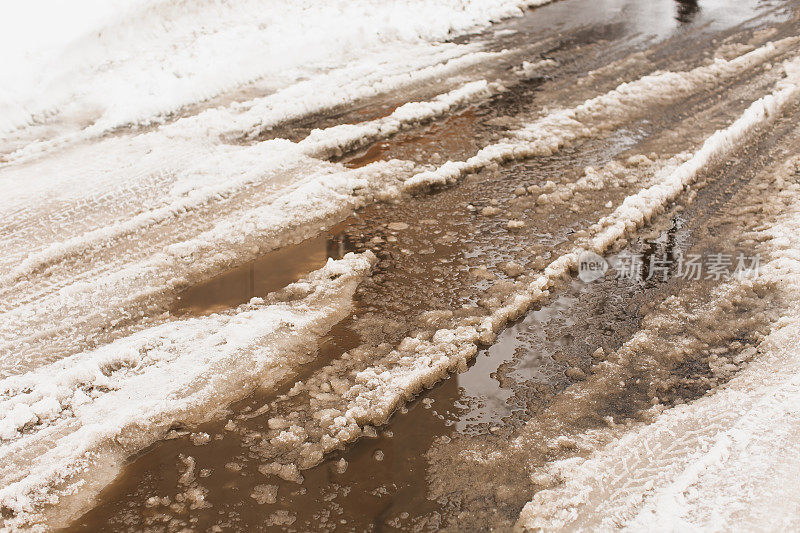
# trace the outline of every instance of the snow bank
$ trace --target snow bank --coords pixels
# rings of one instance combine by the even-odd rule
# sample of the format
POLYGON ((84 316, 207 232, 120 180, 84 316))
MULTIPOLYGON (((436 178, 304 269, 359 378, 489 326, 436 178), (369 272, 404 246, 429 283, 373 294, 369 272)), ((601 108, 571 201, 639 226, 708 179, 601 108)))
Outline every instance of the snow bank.
MULTIPOLYGON (((563 484, 539 492, 523 509, 517 527, 521 530, 561 529, 582 530, 670 530, 685 531, 766 530, 793 530, 800 527, 800 500, 793 489, 800 474, 798 433, 800 429, 800 302, 797 297, 800 292, 800 214, 795 201, 800 189, 796 183, 797 158, 779 173, 773 200, 780 214, 775 224, 756 232, 769 261, 760 268, 759 280, 775 287, 787 301, 789 307, 759 346, 759 356, 724 386, 695 401, 666 410, 651 424, 639 425, 583 460, 574 459, 558 462, 550 469, 560 474, 563 484)), ((770 212, 760 205, 760 212, 770 212)))
POLYGON ((426 102, 412 102, 402 105, 387 117, 358 124, 345 124, 321 130, 316 128, 299 144, 306 153, 320 157, 328 157, 361 147, 380 139, 386 138, 412 125, 439 117, 465 104, 501 91, 502 87, 495 83, 490 84, 485 80, 479 80, 465 85, 426 102))
POLYGON ((165 323, 91 351, 77 354, 50 365, 0 380, 0 506, 15 513, 5 520, 5 527, 29 526, 38 519, 43 504, 54 504, 60 496, 71 494, 109 460, 118 461, 150 443, 176 422, 197 422, 211 415, 216 408, 248 393, 256 385, 271 387, 292 374, 293 368, 313 353, 316 338, 350 313, 352 295, 361 279, 368 273, 376 258, 369 251, 361 255, 349 254, 339 261, 330 260, 326 266, 286 289, 287 301, 255 299, 228 313, 165 323))

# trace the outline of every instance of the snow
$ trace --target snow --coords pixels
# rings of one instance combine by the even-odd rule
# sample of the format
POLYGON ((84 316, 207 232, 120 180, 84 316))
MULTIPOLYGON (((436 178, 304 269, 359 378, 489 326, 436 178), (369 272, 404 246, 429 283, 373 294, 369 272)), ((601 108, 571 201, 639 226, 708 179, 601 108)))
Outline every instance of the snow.
POLYGON ((527 6, 543 4, 548 0, 449 0, 443 1, 407 0, 389 5, 376 0, 321 2, 274 0, 268 3, 246 0, 227 2, 172 3, 162 0, 134 0, 58 2, 41 0, 7 7, 0 28, 0 44, 6 52, 1 74, 0 134, 56 117, 74 131, 86 127, 97 133, 123 125, 151 122, 180 109, 256 81, 266 81, 268 87, 284 88, 320 71, 341 68, 374 56, 411 48, 431 53, 439 42, 506 17, 517 16, 527 6))
POLYGON ((40 358, 36 349, 19 347, 85 324, 91 316, 125 317, 141 302, 231 264, 243 262, 274 247, 299 241, 332 221, 343 218, 349 210, 376 199, 396 195, 397 187, 413 170, 413 164, 399 161, 381 162, 353 170, 319 160, 391 135, 409 126, 436 117, 466 103, 485 97, 502 88, 481 79, 458 87, 431 100, 404 104, 387 116, 362 123, 315 130, 297 143, 278 138, 250 145, 215 144, 179 137, 163 130, 125 138, 107 138, 93 144, 0 169, 0 206, 8 232, 0 262, 8 267, 0 280, 6 299, 1 309, 3 340, 0 344, 0 375, 8 375, 8 360, 25 369, 30 358, 40 358), (92 267, 80 259, 82 253, 101 259, 91 284, 83 282, 92 276, 92 267), (50 290, 44 291, 26 280, 42 274, 49 276, 50 290), (103 250, 114 246, 124 248, 112 258, 103 250), (17 186, 22 179, 31 183, 26 187, 17 186), (47 328, 36 327, 36 322, 49 324, 47 328))
POLYGON ((17 513, 6 525, 40 520, 39 511, 80 487, 91 494, 112 477, 120 461, 158 437, 174 420, 193 421, 210 397, 223 406, 268 371, 273 381, 290 374, 314 338, 349 311, 352 292, 373 259, 348 257, 310 276, 306 293, 293 302, 254 302, 225 314, 187 321, 163 313, 180 289, 266 252, 310 237, 366 203, 397 196, 403 180, 415 172, 414 163, 388 160, 354 170, 326 160, 505 90, 497 84, 462 75, 473 66, 506 56, 507 51, 483 52, 481 43, 459 44, 444 41, 546 1, 407 0, 390 5, 373 0, 320 2, 254 1, 175 3, 159 0, 79 0, 75 2, 36 1, 8 7, 0 24, 0 43, 6 52, 0 81, 0 245, 0 457, 0 503, 17 513), (270 130, 310 115, 424 84, 431 100, 408 102, 380 118, 315 130, 298 141, 270 137, 270 130))
MULTIPOLYGON (((593 135, 640 114, 654 103, 666 104, 765 62, 797 43, 789 39, 686 72, 652 74, 569 110, 552 113, 467 160, 422 173, 413 163, 392 160, 353 169, 326 160, 505 90, 499 84, 459 76, 471 67, 507 54, 443 41, 548 0, 405 0, 391 5, 375 0, 336 1, 325 3, 244 0, 169 3, 163 0, 78 0, 69 3, 30 1, 0 21, 0 43, 7 52, 0 78, 0 269, 0 505, 16 513, 3 524, 12 529, 41 522, 45 508, 78 493, 97 491, 116 473, 122 460, 159 438, 175 422, 197 422, 259 383, 265 389, 290 376, 311 351, 314 340, 350 311, 353 291, 375 262, 371 254, 345 256, 287 289, 295 298, 256 300, 222 314, 186 320, 162 314, 179 289, 274 248, 301 241, 368 203, 454 180, 470 171, 510 159, 550 153, 576 138, 593 135), (426 101, 406 103, 382 118, 314 130, 300 141, 269 137, 272 130, 297 119, 392 91, 435 82, 441 94, 426 101)), ((517 265, 507 265, 513 291, 485 321, 437 331, 431 338, 408 337, 376 362, 344 379, 336 366, 292 390, 309 395, 314 425, 306 429, 280 417, 270 420, 271 444, 278 450, 290 449, 292 462, 267 462, 263 473, 299 482, 301 471, 340 445, 372 432, 402 403, 450 372, 463 370, 480 343, 491 342, 499 328, 525 311, 575 265, 576 251, 557 260, 532 281, 517 265)), ((696 173, 739 142, 797 95, 796 81, 787 81, 684 163, 657 176, 656 185, 630 198, 592 229, 596 236, 582 244, 600 251, 639 226, 694 180, 696 173)), ((266 502, 275 498, 270 485, 261 485, 253 497, 266 502)), ((187 460, 187 490, 201 490, 192 484, 193 458, 187 460)), ((350 353, 336 363, 346 366, 365 354, 350 353)), ((508 229, 520 229, 525 222, 514 220, 508 229)), ((786 69, 796 79, 796 65, 786 69)))
POLYGON ((16 513, 6 527, 39 520, 44 507, 77 490, 95 491, 112 477, 120 461, 161 435, 173 421, 195 421, 210 398, 224 406, 267 372, 273 382, 291 373, 315 338, 348 312, 354 286, 370 267, 371 257, 348 257, 310 276, 300 299, 290 302, 255 302, 222 315, 184 320, 160 314, 180 288, 274 248, 303 240, 367 202, 397 194, 398 187, 414 170, 413 163, 389 160, 353 170, 327 160, 504 90, 497 84, 460 77, 464 70, 507 53, 482 51, 480 45, 440 42, 544 1, 406 1, 390 7, 373 0, 325 3, 247 0, 174 4, 155 0, 81 1, 68 3, 36 2, 10 7, 0 24, 0 42, 7 52, 0 78, 0 211, 3 231, 0 319, 0 465, 0 503, 16 513), (432 81, 444 92, 428 101, 408 102, 381 118, 315 130, 302 140, 268 139, 270 129, 314 113, 432 81))
MULTIPOLYGON (((759 355, 727 384, 698 400, 663 411, 652 423, 638 425, 584 459, 568 459, 552 465, 564 483, 536 494, 519 515, 518 529, 625 530, 715 531, 740 530, 794 530, 800 527, 800 500, 794 490, 800 471, 796 458, 800 448, 797 436, 800 426, 800 305, 797 297, 800 287, 800 212, 795 204, 798 186, 791 176, 787 181, 775 180, 778 185, 774 199, 782 203, 778 220, 757 232, 769 259, 761 268, 760 281, 774 286, 785 298, 789 306, 758 347, 759 355)), ((796 157, 785 166, 796 173, 796 157)), ((786 167, 777 174, 786 175, 786 167)))
MULTIPOLYGON (((46 345, 52 355, 57 349, 52 336, 72 343, 78 332, 86 336, 97 335, 92 317, 104 324, 145 313, 141 306, 181 285, 237 262, 242 262, 291 238, 301 238, 333 218, 339 218, 363 201, 362 197, 381 187, 406 165, 400 162, 391 162, 351 171, 337 171, 336 167, 319 170, 292 184, 283 184, 284 175, 276 174, 283 186, 252 207, 246 204, 230 215, 217 218, 211 225, 204 219, 205 230, 190 234, 185 226, 174 224, 175 239, 165 240, 163 225, 153 229, 158 238, 151 247, 141 234, 135 244, 142 250, 133 249, 124 255, 106 259, 102 246, 96 253, 101 254, 97 265, 87 265, 76 256, 76 267, 55 271, 63 281, 51 275, 50 284, 62 283, 44 294, 36 294, 40 288, 21 282, 6 291, 20 291, 23 296, 6 302, 0 329, 3 341, 0 345, 0 377, 41 365, 49 355, 39 346, 46 345), (85 281, 84 268, 89 268, 91 283, 85 281), (23 291, 37 295, 33 299, 23 291)), ((262 165, 269 164, 269 159, 253 162, 262 165)))
POLYGON ((0 504, 17 514, 6 526, 23 525, 36 520, 40 506, 72 491, 93 474, 92 465, 102 464, 102 457, 123 458, 161 436, 174 422, 199 422, 213 414, 214 409, 246 394, 257 382, 268 389, 292 374, 292 369, 313 351, 315 338, 350 313, 352 293, 376 260, 369 251, 362 255, 349 254, 339 261, 330 260, 326 266, 286 289, 292 296, 286 301, 256 299, 227 313, 173 321, 135 334, 87 352, 75 354, 50 365, 0 380, 0 486, 0 504))

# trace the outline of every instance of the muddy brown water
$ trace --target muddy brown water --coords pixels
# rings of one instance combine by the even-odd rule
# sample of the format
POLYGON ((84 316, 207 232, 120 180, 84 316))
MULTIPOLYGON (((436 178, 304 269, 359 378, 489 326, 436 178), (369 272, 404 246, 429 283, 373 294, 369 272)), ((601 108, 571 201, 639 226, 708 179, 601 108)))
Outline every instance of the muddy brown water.
MULTIPOLYGON (((269 415, 255 414, 273 396, 257 393, 229 408, 237 428, 227 429, 227 420, 212 421, 198 428, 180 429, 132 459, 119 478, 100 495, 98 505, 70 527, 72 531, 131 530, 176 531, 186 528, 201 530, 375 531, 390 530, 433 530, 452 523, 464 507, 458 497, 429 499, 429 449, 455 439, 509 434, 571 382, 564 374, 566 350, 570 364, 588 367, 591 353, 599 346, 613 351, 635 332, 644 309, 682 288, 678 282, 635 284, 608 282, 591 285, 576 281, 503 332, 493 346, 480 351, 466 372, 451 376, 420 395, 369 438, 359 440, 304 472, 302 485, 262 475, 252 444, 269 415), (264 484, 278 486, 276 503, 260 503, 250 495, 264 484), (207 506, 192 508, 185 491, 198 487, 206 493, 207 506), (199 433, 211 435, 208 443, 196 445, 199 433)), ((203 314, 229 308, 282 287, 350 250, 376 249, 380 259, 372 279, 358 291, 354 316, 341 323, 322 339, 316 360, 299 370, 297 380, 314 373, 318 367, 362 343, 395 342, 417 326, 409 319, 421 310, 474 305, 489 284, 471 277, 468 270, 482 264, 502 279, 497 265, 508 260, 533 262, 537 251, 556 250, 569 244, 571 234, 598 216, 607 200, 619 201, 627 191, 603 192, 582 200, 580 213, 529 213, 537 220, 523 232, 509 233, 503 216, 488 220, 464 209, 465 204, 485 205, 494 197, 506 209, 515 186, 573 179, 581 166, 599 165, 647 142, 641 138, 652 124, 641 129, 631 128, 605 139, 587 141, 550 158, 517 164, 453 188, 396 205, 371 206, 319 237, 270 254, 185 291, 173 309, 177 314, 203 314), (400 323, 396 330, 375 333, 355 325, 366 315, 400 323), (390 231, 387 222, 407 221, 408 231, 390 231)), ((457 160, 493 135, 480 110, 471 110, 367 149, 346 162, 353 167, 389 157, 423 160, 436 154, 457 160)), ((655 238, 635 240, 630 250, 653 254, 689 250, 704 212, 728 193, 712 187, 699 199, 696 213, 661 217, 662 230, 655 238)), ((685 15, 671 2, 655 2, 672 15, 663 25, 672 30, 711 15, 718 4, 685 15)), ((560 2, 549 9, 563 17, 567 6, 587 2, 560 2)), ((636 409, 624 403, 614 408, 634 416, 636 409)), ((729 189, 735 189, 735 176, 725 173, 729 189)), ((528 16, 520 23, 537 25, 528 16)), ((647 16, 662 16, 657 8, 647 16)))
POLYGON ((339 225, 320 235, 297 244, 272 251, 249 263, 232 269, 187 289, 178 296, 171 312, 178 315, 200 315, 223 311, 247 302, 254 297, 263 297, 300 279, 307 274, 324 266, 329 258, 340 259, 353 249, 348 237, 343 234, 339 225))

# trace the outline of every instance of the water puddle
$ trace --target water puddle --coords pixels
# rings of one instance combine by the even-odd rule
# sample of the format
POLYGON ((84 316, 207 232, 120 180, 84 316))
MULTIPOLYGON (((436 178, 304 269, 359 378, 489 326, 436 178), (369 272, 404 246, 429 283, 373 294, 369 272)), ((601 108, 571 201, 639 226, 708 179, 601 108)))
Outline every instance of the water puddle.
MULTIPOLYGON (((185 527, 210 531, 231 529, 265 531, 278 526, 287 531, 377 531, 388 529, 435 531, 457 510, 457 503, 429 499, 426 454, 433 445, 461 436, 510 433, 547 402, 529 392, 540 386, 550 394, 570 384, 564 373, 567 366, 588 358, 601 323, 615 332, 604 347, 615 350, 636 327, 636 316, 622 312, 611 318, 591 306, 593 287, 576 281, 566 293, 507 328, 494 345, 479 352, 466 372, 450 376, 394 414, 388 424, 376 430, 373 438, 364 438, 325 459, 320 465, 301 472, 305 480, 300 484, 258 473, 259 457, 253 447, 271 414, 252 409, 261 402, 249 400, 233 406, 235 428, 219 421, 202 425, 193 434, 157 443, 134 460, 101 498, 107 503, 85 515, 71 527, 71 531, 95 531, 110 527, 121 531, 131 524, 175 532, 185 527), (205 504, 192 508, 191 489, 203 492, 205 504), (206 433, 210 442, 193 446, 188 441, 206 433), (570 351, 571 362, 558 359, 558 352, 570 351), (276 494, 264 504, 263 494, 276 494)), ((322 340, 321 358, 331 360, 358 343, 358 337, 343 323, 322 340)))
MULTIPOLYGON (((363 438, 302 473, 305 482, 298 484, 259 472, 264 460, 258 451, 270 417, 300 409, 291 399, 274 408, 276 393, 255 395, 230 407, 231 420, 217 420, 153 445, 132 461, 100 497, 101 504, 74 523, 71 530, 90 531, 107 528, 139 530, 143 527, 172 531, 187 527, 205 530, 271 530, 280 521, 284 529, 298 531, 409 529, 434 530, 457 511, 457 504, 428 499, 426 452, 437 442, 462 436, 507 433, 546 403, 546 398, 569 383, 564 369, 590 357, 587 336, 596 331, 576 322, 576 316, 595 317, 597 325, 609 323, 605 312, 578 302, 572 293, 542 307, 505 331, 495 345, 479 353, 466 373, 450 376, 400 410, 371 438, 363 438), (558 360, 558 350, 577 355, 572 360, 558 360), (202 502, 191 499, 202 493, 202 502)), ((528 213, 526 229, 510 232, 503 216, 485 217, 466 207, 473 203, 483 206, 492 197, 504 210, 515 197, 511 180, 528 185, 550 179, 573 179, 575 167, 603 164, 610 153, 592 147, 608 146, 607 140, 589 142, 554 156, 464 182, 461 186, 396 205, 375 204, 322 237, 266 255, 258 261, 186 291, 178 305, 186 312, 201 313, 224 308, 288 283, 326 260, 350 250, 374 249, 380 260, 356 297, 356 314, 323 337, 318 356, 289 381, 311 381, 317 370, 358 345, 394 345, 420 325, 415 320, 421 311, 435 309, 472 310, 488 282, 470 272, 478 265, 504 277, 497 264, 504 261, 530 262, 541 249, 557 255, 568 242, 561 230, 584 226, 583 215, 569 213, 555 219, 528 213)), ((589 213, 606 201, 605 197, 586 198, 589 213)), ((614 323, 618 343, 628 329, 614 323)), ((613 150, 624 150, 628 142, 611 143, 613 150)), ((630 322, 630 316, 621 312, 618 320, 630 322)))
MULTIPOLYGON (((561 35, 568 36, 578 34, 586 29, 619 26, 623 36, 661 41, 688 29, 701 29, 707 32, 724 30, 747 22, 761 16, 760 21, 782 19, 781 15, 771 12, 779 3, 757 0, 749 0, 733 3, 726 0, 655 0, 644 2, 633 0, 601 0, 592 2, 569 0, 550 4, 536 8, 535 15, 501 23, 492 29, 496 31, 505 29, 514 30, 520 34, 546 35, 556 28, 561 35)), ((508 39, 512 42, 517 38, 512 34, 508 39)))
POLYGON ((344 165, 350 168, 359 168, 380 160, 403 159, 423 163, 443 163, 443 153, 450 159, 470 157, 477 149, 476 128, 477 113, 473 107, 462 112, 434 123, 419 132, 400 134, 390 140, 378 142, 356 155, 345 160, 344 165))
POLYGON ((298 280, 307 274, 324 266, 328 258, 339 259, 349 252, 354 250, 349 238, 343 234, 340 225, 328 232, 297 244, 272 251, 247 264, 227 271, 204 282, 188 288, 179 295, 171 311, 175 315, 201 315, 224 311, 244 303, 257 296, 261 297, 280 289, 298 280))

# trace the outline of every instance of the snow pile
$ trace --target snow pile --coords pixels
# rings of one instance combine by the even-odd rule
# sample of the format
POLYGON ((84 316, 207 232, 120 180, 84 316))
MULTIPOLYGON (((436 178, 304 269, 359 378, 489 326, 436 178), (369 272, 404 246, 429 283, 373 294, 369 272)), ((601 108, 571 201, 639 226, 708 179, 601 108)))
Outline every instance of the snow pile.
POLYGON ((746 71, 795 46, 800 38, 792 37, 762 47, 729 61, 718 59, 709 65, 705 65, 686 72, 664 72, 651 74, 632 82, 624 83, 612 91, 587 101, 575 108, 554 112, 523 128, 512 133, 509 139, 483 148, 475 155, 465 161, 458 162, 448 161, 436 170, 419 173, 404 182, 404 189, 411 192, 430 187, 450 183, 471 172, 506 161, 553 154, 566 144, 577 139, 590 137, 651 112, 654 105, 667 105, 684 99, 693 93, 718 84, 722 81, 746 71))
POLYGON ((771 285, 782 294, 789 307, 759 346, 760 355, 723 387, 695 401, 666 410, 651 424, 638 426, 585 459, 566 460, 552 466, 560 475, 564 484, 538 492, 521 513, 517 528, 528 530, 554 529, 599 530, 625 529, 714 530, 792 530, 800 527, 800 501, 792 490, 800 473, 798 433, 800 426, 800 304, 797 297, 800 292, 800 214, 795 202, 800 189, 795 180, 799 161, 795 157, 777 176, 773 207, 780 212, 777 222, 755 233, 770 261, 761 267, 760 281, 771 285))
POLYGON ((271 387, 292 374, 294 368, 315 350, 315 339, 350 312, 352 295, 361 279, 369 272, 376 258, 369 251, 361 255, 349 254, 339 261, 329 260, 328 264, 269 301, 256 299, 228 313, 165 323, 88 352, 76 354, 48 366, 0 380, 0 505, 14 514, 4 522, 6 527, 18 527, 36 521, 42 505, 55 503, 60 495, 68 495, 93 476, 107 476, 108 472, 94 472, 108 461, 118 462, 154 440, 176 422, 198 422, 214 413, 214 409, 248 393, 256 385, 271 387))
POLYGON ((0 75, 0 118, 0 135, 54 116, 80 130, 85 124, 97 132, 132 123, 143 123, 262 78, 273 87, 286 86, 321 70, 339 68, 389 49, 432 48, 431 44, 487 25, 494 20, 519 15, 524 7, 545 3, 549 0, 447 0, 443 1, 407 0, 387 6, 385 2, 370 0, 324 2, 275 0, 268 3, 251 0, 224 2, 175 3, 164 0, 120 0, 113 2, 82 0, 63 6, 40 0, 10 7, 0 26, 5 67, 0 75))

